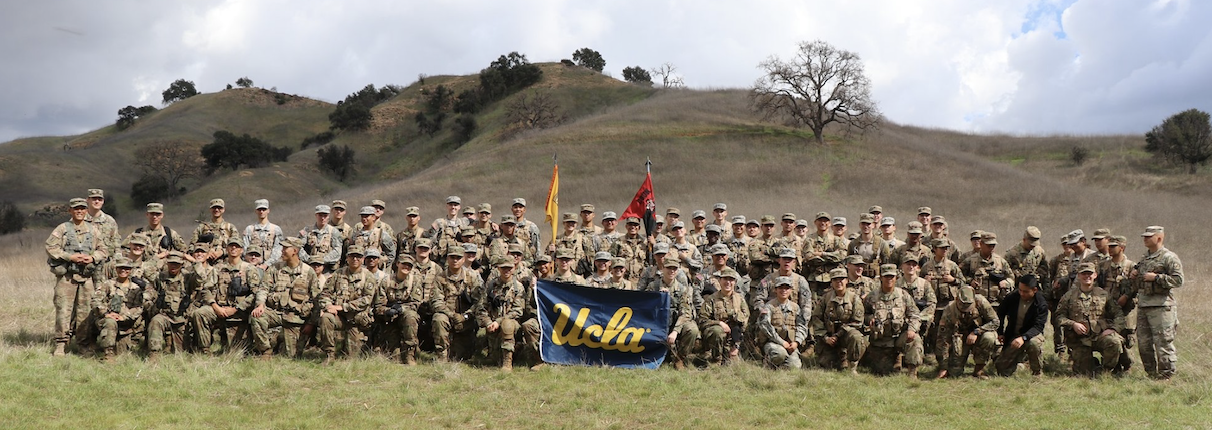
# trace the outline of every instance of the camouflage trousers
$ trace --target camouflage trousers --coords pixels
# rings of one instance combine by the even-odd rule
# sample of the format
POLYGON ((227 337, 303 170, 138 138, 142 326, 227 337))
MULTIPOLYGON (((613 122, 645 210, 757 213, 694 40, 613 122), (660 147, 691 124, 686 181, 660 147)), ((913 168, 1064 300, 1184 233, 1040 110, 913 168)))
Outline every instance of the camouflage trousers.
POLYGON ((537 318, 529 318, 521 323, 521 329, 523 333, 524 346, 525 350, 532 354, 536 362, 542 362, 541 357, 539 357, 539 344, 541 340, 541 328, 537 318))
POLYGON ((147 331, 147 344, 149 352, 160 352, 163 348, 166 334, 172 337, 173 352, 182 352, 186 343, 186 321, 184 317, 172 316, 163 313, 159 313, 154 316, 148 324, 147 331))
POLYGON ((364 333, 369 330, 372 320, 366 312, 351 315, 346 313, 336 315, 325 311, 321 313, 318 329, 321 350, 328 354, 337 354, 339 346, 343 346, 343 350, 346 356, 353 357, 360 355, 367 339, 364 333))
POLYGON ((674 345, 672 345, 669 354, 676 359, 686 360, 693 352, 694 346, 700 335, 699 329, 696 324, 685 324, 678 332, 677 338, 674 345))
POLYGON ((837 340, 834 345, 828 345, 823 338, 814 345, 818 358, 818 362, 823 369, 842 369, 843 360, 848 361, 851 366, 855 366, 865 353, 867 346, 866 336, 862 334, 859 330, 852 327, 843 327, 837 334, 837 340))
POLYGON ((457 361, 463 361, 471 358, 475 350, 475 343, 479 327, 473 319, 465 318, 460 314, 453 318, 443 313, 435 313, 433 317, 433 334, 435 346, 435 352, 439 357, 457 361))
POLYGON ((303 324, 298 316, 272 309, 266 308, 260 317, 250 317, 249 324, 254 350, 259 353, 274 350, 279 343, 281 344, 280 353, 290 357, 298 357, 306 345, 300 345, 301 331, 303 324), (272 333, 273 328, 281 328, 278 334, 272 333))
POLYGON ((941 364, 947 355, 946 352, 937 347, 938 341, 938 331, 939 327, 936 322, 941 321, 944 308, 949 302, 937 304, 933 320, 929 322, 923 322, 923 329, 920 333, 924 333, 923 342, 923 356, 934 356, 935 362, 941 364))
POLYGON ((1138 309, 1137 322, 1138 349, 1142 364, 1146 372, 1151 376, 1170 377, 1175 373, 1175 364, 1178 358, 1174 343, 1177 326, 1177 311, 1175 306, 1162 306, 1158 307, 1142 307, 1138 309))
POLYGON ((740 341, 746 328, 738 323, 730 326, 730 333, 725 333, 723 327, 717 322, 711 322, 699 328, 702 338, 701 346, 704 352, 712 362, 719 362, 730 358, 732 349, 739 349, 741 345, 740 341))
POLYGON ((230 316, 225 318, 220 318, 211 306, 202 306, 189 313, 190 323, 195 335, 199 351, 204 352, 210 351, 214 340, 213 335, 215 330, 226 330, 230 328, 236 328, 236 335, 228 339, 228 344, 222 346, 224 352, 233 347, 248 331, 249 317, 249 310, 238 310, 230 316))
POLYGON ((949 375, 954 376, 963 375, 969 356, 973 358, 974 366, 973 373, 983 371, 988 362, 997 349, 997 337, 995 332, 986 332, 979 336, 974 344, 967 344, 967 334, 958 334, 952 339, 945 341, 940 341, 938 348, 945 349, 946 357, 938 362, 941 369, 946 369, 949 375))
POLYGON ((995 361, 995 367, 999 375, 1004 376, 1011 376, 1016 372, 1018 364, 1023 361, 1024 355, 1027 360, 1031 371, 1033 375, 1038 375, 1042 373, 1042 352, 1045 341, 1043 332, 1024 343, 1020 348, 1011 348, 1010 344, 1012 340, 1005 342, 1000 353, 995 361))
POLYGON ((1066 330, 1066 345, 1071 350, 1072 369, 1075 374, 1093 376, 1096 372, 1094 354, 1095 350, 1101 354, 1102 364, 1102 370, 1110 372, 1115 370, 1118 365, 1123 346, 1123 337, 1115 332, 1107 334, 1096 334, 1090 337, 1080 337, 1070 330, 1066 330))
POLYGON ((515 351, 515 340, 517 336, 522 330, 521 325, 514 319, 501 317, 495 321, 500 325, 495 332, 487 333, 489 340, 490 347, 493 351, 498 350, 513 352, 515 351))
POLYGON ((798 351, 793 351, 789 352, 783 345, 773 342, 766 342, 762 348, 766 363, 772 367, 779 369, 800 369, 803 365, 798 351))
MULTIPOLYGON (((57 277, 52 299, 55 310, 54 336, 56 342, 68 342, 68 330, 80 333, 86 333, 91 328, 83 324, 90 312, 91 300, 94 289, 93 281, 89 278, 84 278, 77 275, 69 274, 57 277), (73 307, 73 300, 75 300, 75 314, 71 316, 73 307)), ((77 337, 77 344, 90 344, 93 340, 83 337, 77 337)))
MULTIPOLYGON (((142 317, 120 321, 115 320, 102 315, 94 321, 97 329, 97 346, 101 348, 112 348, 117 346, 119 337, 128 338, 142 331, 143 327, 142 317)), ((128 347, 130 342, 124 342, 128 347)))
POLYGON ((896 371, 895 366, 897 357, 903 354, 902 364, 906 367, 915 368, 921 365, 923 357, 923 338, 919 335, 915 335, 913 340, 909 340, 906 332, 891 340, 872 341, 866 352, 866 358, 875 375, 889 375, 896 371))
POLYGON ((402 313, 382 322, 378 321, 387 317, 381 316, 375 320, 378 327, 376 346, 382 347, 386 353, 392 356, 396 355, 397 351, 402 352, 411 350, 415 352, 419 346, 418 335, 421 318, 417 311, 405 307, 402 313))

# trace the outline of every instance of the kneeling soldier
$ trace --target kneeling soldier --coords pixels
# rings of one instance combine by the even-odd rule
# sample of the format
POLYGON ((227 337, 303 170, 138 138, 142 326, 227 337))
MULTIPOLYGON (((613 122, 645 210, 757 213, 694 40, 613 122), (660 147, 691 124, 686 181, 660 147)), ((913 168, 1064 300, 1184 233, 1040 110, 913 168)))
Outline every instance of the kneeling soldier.
POLYGON ((1094 375, 1096 364, 1093 354, 1095 350, 1101 352, 1103 371, 1114 371, 1118 366, 1124 338, 1118 333, 1124 329, 1124 318, 1120 307, 1104 289, 1095 286, 1096 266, 1092 261, 1079 264, 1077 280, 1078 285, 1063 296, 1057 307, 1056 321, 1064 330, 1065 345, 1070 348, 1073 365, 1073 373, 1081 375, 1094 375))
POLYGON ((786 276, 779 276, 774 281, 774 290, 775 296, 760 308, 761 315, 758 320, 760 341, 766 362, 776 368, 798 369, 802 366, 799 354, 799 346, 803 344, 808 336, 808 326, 800 305, 791 300, 793 279, 786 276))
POLYGON ((431 301, 434 310, 433 323, 433 333, 435 345, 435 353, 439 361, 469 359, 473 354, 478 327, 474 318, 474 314, 483 285, 483 281, 478 273, 464 267, 463 262, 465 256, 461 247, 453 247, 448 251, 446 271, 437 275, 431 301))
POLYGON ((145 292, 146 301, 152 303, 151 316, 147 331, 148 361, 155 361, 163 348, 166 333, 171 335, 174 352, 182 350, 185 342, 187 316, 191 310, 191 305, 196 291, 205 288, 195 276, 187 277, 182 271, 184 260, 182 254, 176 251, 170 251, 167 256, 164 268, 156 279, 151 292, 145 292))
POLYGON ((378 286, 374 278, 363 266, 365 251, 361 246, 355 245, 348 248, 345 267, 332 274, 322 291, 318 303, 320 309, 319 326, 319 333, 321 348, 326 354, 324 365, 332 364, 337 352, 338 342, 343 337, 345 354, 349 357, 355 357, 360 354, 365 340, 364 333, 368 331, 372 322, 371 310, 373 297, 378 286))
POLYGON ((857 292, 848 287, 849 274, 847 269, 839 267, 831 270, 831 289, 826 292, 818 307, 814 310, 812 327, 816 338, 816 346, 818 353, 818 360, 822 367, 827 368, 848 370, 852 373, 857 373, 857 365, 866 348, 865 337, 861 331, 864 318, 864 307, 857 292))
MULTIPOLYGON (((213 339, 212 330, 217 325, 220 330, 227 330, 228 320, 236 320, 237 333, 244 331, 257 293, 263 296, 262 271, 252 264, 241 259, 243 252, 243 241, 239 238, 232 238, 228 240, 226 259, 220 262, 214 267, 217 275, 217 283, 201 290, 202 306, 190 313, 191 324, 195 332, 199 349, 202 354, 209 354, 213 339)), ((225 351, 234 346, 235 339, 229 339, 229 344, 222 347, 225 351)))
POLYGON ((99 316, 96 320, 96 325, 99 331, 97 345, 104 350, 104 358, 108 361, 112 359, 120 336, 123 340, 123 349, 129 348, 130 335, 143 332, 144 327, 143 314, 144 288, 132 281, 131 275, 134 265, 132 261, 124 257, 120 257, 115 261, 116 277, 98 285, 92 297, 92 307, 99 316))
POLYGON ((903 364, 911 378, 916 378, 917 367, 922 363, 922 347, 921 338, 918 334, 921 322, 918 308, 914 300, 906 290, 896 287, 897 266, 893 264, 882 264, 880 268, 880 288, 871 293, 866 300, 866 306, 870 313, 869 319, 870 347, 868 354, 874 373, 884 375, 893 373, 897 355, 904 354, 903 364))
MULTIPOLYGON (((698 322, 702 338, 702 344, 710 362, 725 364, 730 364, 737 359, 749 316, 749 310, 742 295, 735 290, 740 274, 728 266, 716 273, 719 290, 706 297, 698 313, 698 322)), ((794 355, 799 356, 797 351, 794 355)))
POLYGON ((421 318, 418 311, 425 302, 429 285, 422 282, 422 277, 413 273, 415 262, 414 258, 407 254, 400 254, 396 262, 396 270, 394 274, 383 281, 375 300, 376 323, 381 323, 387 346, 390 350, 401 349, 400 361, 407 365, 415 365, 416 351, 418 347, 418 332, 421 318))
POLYGON ((508 372, 512 370, 513 353, 515 349, 515 337, 520 329, 519 321, 526 306, 525 286, 513 274, 515 266, 512 259, 501 259, 496 264, 499 276, 488 283, 482 291, 476 316, 479 326, 485 327, 490 343, 491 351, 500 350, 501 369, 508 372))
MULTIPOLYGON (((269 330, 276 327, 281 327, 280 339, 283 353, 291 357, 298 357, 304 348, 300 346, 300 335, 303 325, 313 318, 314 300, 319 296, 321 288, 316 271, 309 266, 302 263, 300 253, 303 243, 302 238, 283 238, 282 259, 267 273, 266 288, 256 294, 257 307, 251 312, 251 327, 256 351, 265 359, 273 355, 275 344, 269 330)), ((317 255, 322 259, 324 255, 317 255)))
POLYGON ((984 371, 985 366, 997 347, 997 332, 999 321, 995 310, 983 296, 975 293, 971 287, 965 286, 960 289, 959 298, 945 308, 939 325, 937 350, 945 352, 945 357, 940 362, 939 378, 944 378, 950 375, 961 375, 970 354, 973 356, 974 366, 973 376, 982 379, 988 378, 984 371))

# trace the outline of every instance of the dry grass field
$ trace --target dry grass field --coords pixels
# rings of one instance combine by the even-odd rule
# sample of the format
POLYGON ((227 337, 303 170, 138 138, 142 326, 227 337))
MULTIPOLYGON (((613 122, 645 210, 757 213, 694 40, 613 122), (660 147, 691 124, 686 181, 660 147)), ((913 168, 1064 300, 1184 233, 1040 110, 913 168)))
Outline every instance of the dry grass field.
MULTIPOLYGON (((259 363, 233 356, 213 358, 175 357, 152 367, 131 356, 109 366, 76 357, 50 359, 51 280, 41 245, 49 231, 29 231, 0 239, 0 417, 15 418, 20 427, 82 425, 86 427, 202 426, 245 427, 328 427, 342 423, 358 427, 605 427, 609 428, 786 426, 823 428, 884 427, 939 428, 1134 426, 1164 428, 1208 428, 1212 419, 1212 305, 1206 256, 1212 254, 1212 236, 1207 228, 1208 172, 1189 176, 1150 166, 1137 137, 1033 137, 977 136, 890 124, 859 139, 830 134, 827 145, 813 145, 801 131, 761 123, 748 110, 743 90, 713 91, 661 91, 653 95, 612 93, 608 108, 589 109, 562 127, 519 135, 506 141, 481 136, 422 165, 416 164, 351 189, 332 184, 275 195, 271 218, 290 233, 312 221, 310 207, 339 198, 356 207, 377 197, 388 202, 386 221, 400 226, 404 206, 420 206, 426 223, 440 214, 445 195, 460 195, 465 203, 491 202, 499 219, 515 196, 530 201, 528 218, 541 224, 553 154, 560 160, 562 212, 574 212, 582 202, 621 213, 644 177, 644 160, 651 158, 657 204, 688 212, 725 201, 732 213, 755 217, 793 212, 805 219, 822 210, 852 219, 876 203, 903 228, 920 206, 931 206, 961 236, 976 228, 997 232, 1007 250, 1030 224, 1042 229, 1049 255, 1056 254, 1058 237, 1071 230, 1107 227, 1129 238, 1127 254, 1135 260, 1144 252, 1138 235, 1146 225, 1165 225, 1168 246, 1184 260, 1188 283, 1177 293, 1180 311, 1178 376, 1168 384, 1148 380, 1137 367, 1128 377, 1091 380, 1067 376, 1063 363, 1050 362, 1048 376, 1037 382, 1026 376, 979 381, 913 381, 903 378, 847 377, 814 369, 780 374, 749 365, 675 373, 583 368, 559 368, 506 375, 468 365, 429 365, 407 370, 378 357, 322 369, 313 361, 259 363), (1092 158, 1079 167, 1065 158, 1073 144, 1089 148, 1092 158)), ((241 227, 252 220, 252 192, 232 190, 239 185, 258 190, 272 189, 249 181, 275 181, 274 189, 292 186, 299 168, 282 174, 266 167, 207 186, 169 215, 168 225, 187 232, 207 196, 228 198, 229 220, 241 227)), ((122 218, 125 232, 136 227, 137 215, 122 218)))

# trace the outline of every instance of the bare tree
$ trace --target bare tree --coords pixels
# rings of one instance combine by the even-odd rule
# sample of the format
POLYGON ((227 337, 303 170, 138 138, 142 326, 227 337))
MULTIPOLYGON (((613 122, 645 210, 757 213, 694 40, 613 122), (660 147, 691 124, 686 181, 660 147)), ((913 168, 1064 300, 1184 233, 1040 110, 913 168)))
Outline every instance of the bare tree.
POLYGON ((135 151, 135 164, 139 166, 147 176, 161 177, 174 190, 179 189, 179 184, 182 179, 199 176, 205 167, 205 161, 200 154, 199 145, 185 141, 174 140, 170 141, 158 141, 142 147, 135 151))
POLYGON ((846 126, 848 132, 856 130, 863 132, 878 125, 881 116, 870 94, 870 80, 865 76, 863 64, 857 54, 838 49, 822 40, 801 43, 794 59, 784 62, 774 55, 757 66, 766 74, 755 82, 750 94, 751 106, 768 120, 780 119, 795 127, 806 126, 812 130, 818 143, 823 143, 825 126, 836 123, 846 126))
POLYGON ((564 121, 565 117, 560 111, 558 103, 545 92, 533 91, 528 95, 523 93, 507 106, 507 116, 509 123, 523 129, 540 129, 553 127, 558 125, 564 121))
POLYGON ((685 86, 682 77, 676 73, 678 68, 671 63, 667 62, 656 68, 652 69, 652 75, 659 77, 663 85, 663 88, 682 88, 685 86))

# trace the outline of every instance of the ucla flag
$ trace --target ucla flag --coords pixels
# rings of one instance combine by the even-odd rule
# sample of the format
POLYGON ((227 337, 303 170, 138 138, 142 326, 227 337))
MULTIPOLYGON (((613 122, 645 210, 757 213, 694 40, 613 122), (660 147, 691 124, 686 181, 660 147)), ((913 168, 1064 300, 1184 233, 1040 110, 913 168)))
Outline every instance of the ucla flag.
POLYGON ((656 369, 666 356, 669 319, 669 294, 664 292, 647 292, 592 288, 558 282, 539 280, 535 291, 542 333, 540 351, 542 360, 550 363, 574 365, 601 365, 632 368, 637 367, 656 369))

